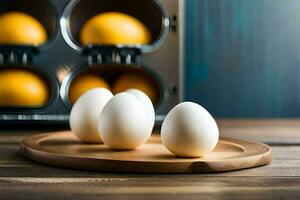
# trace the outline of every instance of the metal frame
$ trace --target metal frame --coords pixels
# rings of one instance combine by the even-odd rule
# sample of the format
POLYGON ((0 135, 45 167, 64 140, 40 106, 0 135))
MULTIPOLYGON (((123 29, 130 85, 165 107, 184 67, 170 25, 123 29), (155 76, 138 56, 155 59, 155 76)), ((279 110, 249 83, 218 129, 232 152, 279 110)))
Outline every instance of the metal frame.
MULTIPOLYGON (((142 52, 145 53, 151 52, 157 49, 161 45, 168 35, 170 22, 169 21, 168 14, 164 8, 159 0, 152 0, 155 2, 161 13, 162 19, 162 30, 158 39, 151 45, 115 45, 120 48, 125 47, 136 47, 141 48, 142 52)), ((69 24, 69 17, 73 8, 81 1, 79 0, 71 0, 65 8, 63 12, 62 16, 60 20, 61 33, 62 33, 64 39, 69 46, 78 51, 82 51, 82 46, 81 46, 75 42, 75 40, 72 36, 69 24)))

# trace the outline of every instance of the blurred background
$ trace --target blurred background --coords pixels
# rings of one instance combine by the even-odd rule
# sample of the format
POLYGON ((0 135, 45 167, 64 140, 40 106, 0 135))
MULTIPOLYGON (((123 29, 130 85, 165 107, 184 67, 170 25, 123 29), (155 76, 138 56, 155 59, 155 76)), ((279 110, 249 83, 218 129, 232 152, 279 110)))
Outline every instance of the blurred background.
POLYGON ((198 102, 208 109, 212 114, 218 117, 252 117, 256 118, 300 117, 300 82, 299 78, 300 72, 300 11, 300 0, 294 0, 285 1, 279 0, 186 0, 186 8, 185 65, 186 69, 185 78, 185 99, 198 102))
POLYGON ((300 56, 300 25, 300 0, 165 0, 26 0, 0 0, 0 124, 23 122, 41 122, 68 125, 69 113, 74 103, 83 93, 95 87, 103 87, 111 90, 114 94, 132 88, 140 89, 150 97, 155 107, 157 122, 161 122, 167 112, 182 100, 193 101, 202 105, 214 116, 220 118, 292 118, 300 117, 300 79, 300 56), (138 35, 132 35, 126 27, 131 27, 138 35), (110 20, 123 24, 125 26, 115 26, 110 20), (95 27, 102 33, 95 31, 95 27))

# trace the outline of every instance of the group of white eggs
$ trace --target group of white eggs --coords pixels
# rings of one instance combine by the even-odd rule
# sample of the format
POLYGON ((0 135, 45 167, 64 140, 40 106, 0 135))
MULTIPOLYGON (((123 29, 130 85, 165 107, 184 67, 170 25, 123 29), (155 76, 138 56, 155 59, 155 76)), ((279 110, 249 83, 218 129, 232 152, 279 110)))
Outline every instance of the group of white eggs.
MULTIPOLYGON (((133 150, 146 142, 150 137, 153 130, 155 119, 155 113, 153 105, 149 97, 141 91, 135 89, 131 89, 114 96, 108 89, 97 88, 89 91, 82 95, 73 106, 70 116, 70 126, 72 131, 82 142, 89 143, 104 143, 113 149, 126 150, 133 150)), ((185 157, 201 157, 213 150, 217 143, 219 138, 219 132, 218 127, 215 121, 208 111, 198 104, 190 102, 184 102, 174 107, 167 115, 162 125, 161 132, 161 139, 164 146, 171 152, 178 156, 185 157)))

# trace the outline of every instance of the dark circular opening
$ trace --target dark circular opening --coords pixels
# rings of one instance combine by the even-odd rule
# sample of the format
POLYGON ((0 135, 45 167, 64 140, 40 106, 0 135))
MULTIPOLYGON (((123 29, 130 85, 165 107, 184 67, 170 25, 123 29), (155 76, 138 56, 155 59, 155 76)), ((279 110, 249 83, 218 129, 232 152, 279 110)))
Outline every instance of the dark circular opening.
MULTIPOLYGON (((27 66, 7 65, 1 65, 0 68, 0 74, 6 71, 18 70, 32 73, 42 80, 47 89, 48 96, 47 97, 47 101, 44 105, 38 106, 33 106, 29 105, 28 107, 27 105, 21 106, 23 105, 17 106, 8 105, 6 106, 0 105, 0 111, 11 112, 16 112, 29 109, 32 110, 40 110, 45 108, 49 106, 54 102, 58 95, 57 94, 57 82, 53 78, 55 77, 50 77, 47 73, 39 69, 38 69, 34 66, 27 66)), ((17 80, 14 80, 14 84, 17 84, 17 80)), ((4 85, 9 83, 1 83, 4 84, 4 85)))
POLYGON ((152 40, 150 45, 154 45, 159 42, 167 28, 166 23, 167 18, 161 4, 155 0, 107 0, 75 0, 67 7, 64 13, 64 17, 66 18, 66 27, 62 27, 62 29, 66 28, 67 33, 73 43, 78 46, 81 46, 79 36, 81 29, 86 22, 92 17, 100 13, 112 11, 125 13, 134 17, 140 20, 150 31, 152 40))
POLYGON ((0 15, 11 11, 17 11, 26 13, 32 16, 41 22, 41 23, 44 27, 47 33, 48 39, 48 41, 53 38, 55 34, 57 31, 57 14, 53 6, 50 1, 46 0, 25 0, 27 1, 21 0, 3 0, 1 1, 0 2, 0 15))
POLYGON ((62 83, 61 90, 61 96, 66 106, 71 110, 72 104, 69 98, 69 90, 71 85, 74 80, 81 75, 87 74, 98 75, 108 83, 112 87, 117 80, 121 77, 126 74, 132 74, 140 76, 145 79, 155 88, 155 92, 157 95, 157 100, 154 104, 155 109, 158 109, 166 100, 168 92, 167 87, 158 74, 149 67, 145 66, 131 65, 122 65, 107 64, 103 65, 94 65, 90 67, 79 67, 70 72, 65 78, 62 83))

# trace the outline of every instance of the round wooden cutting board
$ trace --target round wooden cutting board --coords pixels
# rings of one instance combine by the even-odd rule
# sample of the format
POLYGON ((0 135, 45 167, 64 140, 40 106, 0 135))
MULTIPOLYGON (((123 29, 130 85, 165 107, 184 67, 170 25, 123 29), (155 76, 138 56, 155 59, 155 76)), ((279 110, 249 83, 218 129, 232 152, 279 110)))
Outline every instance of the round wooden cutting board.
POLYGON ((20 143, 20 151, 26 157, 37 162, 41 163, 69 168, 92 170, 103 172, 116 172, 139 173, 192 173, 215 172, 221 172, 255 167, 265 165, 271 162, 271 151, 270 147, 264 144, 256 143, 233 139, 221 138, 216 148, 210 154, 203 158, 183 158, 177 157, 172 154, 161 144, 160 137, 157 135, 152 136, 148 142, 137 149, 132 151, 120 151, 112 150, 104 144, 84 144, 78 141, 74 135, 69 130, 64 132, 46 133, 27 137, 20 143))

